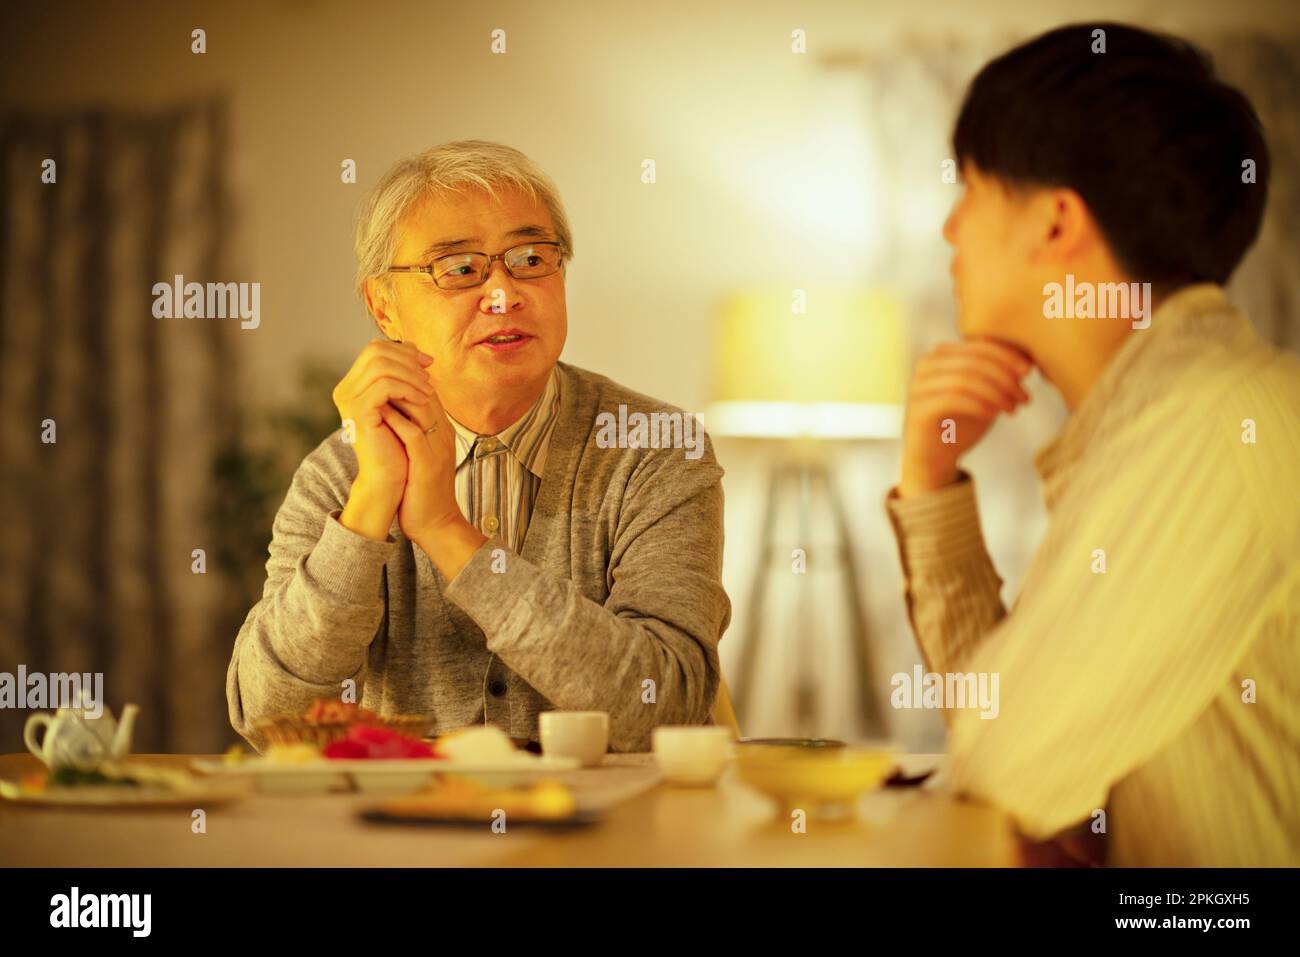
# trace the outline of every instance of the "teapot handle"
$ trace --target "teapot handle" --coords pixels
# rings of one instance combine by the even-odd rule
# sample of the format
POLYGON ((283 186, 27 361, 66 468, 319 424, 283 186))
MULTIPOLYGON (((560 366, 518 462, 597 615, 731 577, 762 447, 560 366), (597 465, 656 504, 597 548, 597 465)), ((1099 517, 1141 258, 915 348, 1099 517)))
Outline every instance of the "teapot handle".
POLYGON ((50 715, 41 713, 31 715, 24 726, 23 739, 25 744, 29 751, 44 762, 44 757, 41 750, 36 741, 36 732, 41 726, 46 726, 46 737, 48 737, 48 726, 52 723, 53 719, 50 715))

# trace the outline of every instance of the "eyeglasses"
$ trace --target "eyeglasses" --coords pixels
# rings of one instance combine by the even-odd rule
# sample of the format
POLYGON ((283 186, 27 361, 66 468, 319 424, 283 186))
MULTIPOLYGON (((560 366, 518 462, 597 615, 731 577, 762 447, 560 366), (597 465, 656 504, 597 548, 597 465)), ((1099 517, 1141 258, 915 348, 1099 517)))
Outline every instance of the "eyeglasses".
POLYGON ((501 260, 511 277, 523 280, 544 278, 558 271, 562 263, 561 245, 551 242, 521 244, 495 256, 479 252, 457 253, 436 258, 431 265, 392 267, 386 271, 392 273, 426 273, 439 288, 452 290, 472 288, 487 282, 493 261, 501 260))

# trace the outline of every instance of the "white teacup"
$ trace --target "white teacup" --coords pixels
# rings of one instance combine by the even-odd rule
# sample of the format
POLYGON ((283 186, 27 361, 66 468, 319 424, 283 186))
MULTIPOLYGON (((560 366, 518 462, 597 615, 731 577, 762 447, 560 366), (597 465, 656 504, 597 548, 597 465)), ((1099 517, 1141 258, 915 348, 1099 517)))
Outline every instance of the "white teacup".
POLYGON ((652 738, 654 755, 667 783, 687 786, 709 786, 715 783, 733 756, 733 738, 731 729, 722 726, 706 725, 662 726, 653 729, 652 738))
POLYGON ((544 755, 576 758, 584 767, 598 765, 608 749, 608 716, 607 712, 557 711, 546 711, 539 715, 540 739, 544 755))

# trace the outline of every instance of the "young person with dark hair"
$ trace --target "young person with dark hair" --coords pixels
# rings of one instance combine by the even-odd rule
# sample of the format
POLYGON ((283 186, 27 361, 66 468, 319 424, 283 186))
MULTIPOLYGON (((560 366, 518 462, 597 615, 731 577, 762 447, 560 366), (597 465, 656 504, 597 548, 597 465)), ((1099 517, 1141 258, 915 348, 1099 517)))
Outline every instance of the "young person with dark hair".
POLYGON ((1269 156, 1260 122, 1246 97, 1217 78, 1208 57, 1185 41, 1118 24, 1064 26, 1025 43, 986 65, 971 83, 954 130, 954 149, 965 187, 943 230, 951 245, 962 342, 941 345, 920 360, 909 391, 900 480, 886 501, 904 565, 909 613, 928 668, 938 674, 997 673, 1001 700, 992 721, 975 709, 947 709, 954 786, 1009 809, 1025 836, 1074 848, 1087 844, 1113 865, 1296 865, 1300 859, 1300 360, 1265 343, 1221 289, 1259 232, 1267 195, 1269 156), (1020 382, 1036 366, 1072 410, 1061 432, 1035 458, 1049 515, 1049 528, 1010 611, 982 539, 972 478, 958 464, 998 418, 1029 399, 1020 382))

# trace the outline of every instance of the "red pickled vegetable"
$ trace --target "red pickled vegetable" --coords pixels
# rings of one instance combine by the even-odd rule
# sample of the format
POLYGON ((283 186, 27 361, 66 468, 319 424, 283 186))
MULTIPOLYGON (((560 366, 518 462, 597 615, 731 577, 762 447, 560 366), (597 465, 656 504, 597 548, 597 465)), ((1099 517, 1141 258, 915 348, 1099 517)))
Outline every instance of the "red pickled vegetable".
POLYGON ((346 738, 326 746, 322 751, 323 757, 331 759, 389 759, 432 758, 437 756, 432 746, 428 743, 393 730, 365 725, 354 725, 349 730, 346 738))

